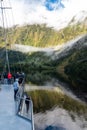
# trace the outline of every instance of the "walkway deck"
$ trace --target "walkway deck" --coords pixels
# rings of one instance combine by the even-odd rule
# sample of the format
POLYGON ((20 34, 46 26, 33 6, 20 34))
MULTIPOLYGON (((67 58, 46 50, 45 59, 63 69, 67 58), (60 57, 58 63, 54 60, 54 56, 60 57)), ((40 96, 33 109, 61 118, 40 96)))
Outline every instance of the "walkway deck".
POLYGON ((24 119, 19 117, 19 116, 16 115, 16 110, 15 112, 16 108, 16 104, 14 100, 14 95, 13 86, 11 85, 0 85, 1 90, 0 91, 0 130, 32 130, 31 125, 31 123, 24 119))

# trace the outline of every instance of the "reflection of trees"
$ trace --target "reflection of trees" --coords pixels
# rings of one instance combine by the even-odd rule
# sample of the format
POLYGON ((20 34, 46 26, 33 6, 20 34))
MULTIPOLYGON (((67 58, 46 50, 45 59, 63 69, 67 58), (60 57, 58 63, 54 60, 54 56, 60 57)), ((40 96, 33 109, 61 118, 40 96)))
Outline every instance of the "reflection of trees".
POLYGON ((82 114, 87 115, 87 105, 81 103, 61 93, 59 93, 55 91, 51 90, 53 91, 49 90, 33 90, 35 91, 31 91, 30 90, 29 95, 31 95, 33 101, 34 107, 34 112, 35 112, 37 113, 43 111, 41 112, 45 112, 45 111, 50 109, 55 106, 57 106, 61 108, 65 108, 63 109, 70 111, 68 112, 72 111, 78 114, 82 114))
POLYGON ((72 54, 68 61, 69 61, 67 65, 66 65, 64 69, 65 69, 65 73, 68 77, 68 81, 74 86, 76 86, 72 88, 74 88, 78 91, 79 88, 80 92, 80 93, 85 92, 87 92, 87 86, 86 88, 87 84, 87 48, 85 48, 87 47, 83 48, 79 50, 76 52, 74 53, 76 54, 72 54))
POLYGON ((55 72, 47 71, 31 71, 31 73, 30 71, 28 75, 26 75, 26 82, 30 82, 38 85, 42 85, 47 81, 51 81, 52 77, 53 79, 55 74, 53 73, 55 72))

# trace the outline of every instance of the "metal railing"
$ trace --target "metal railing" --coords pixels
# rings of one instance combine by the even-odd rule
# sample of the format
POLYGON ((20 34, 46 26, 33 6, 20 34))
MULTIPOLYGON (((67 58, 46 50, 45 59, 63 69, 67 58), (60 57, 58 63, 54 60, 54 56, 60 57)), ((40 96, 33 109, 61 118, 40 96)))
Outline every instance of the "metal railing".
POLYGON ((23 81, 20 88, 17 93, 16 98, 16 114, 21 117, 27 120, 31 123, 32 130, 34 130, 34 125, 33 112, 33 103, 31 99, 31 97, 29 100, 24 92, 24 79, 23 81))

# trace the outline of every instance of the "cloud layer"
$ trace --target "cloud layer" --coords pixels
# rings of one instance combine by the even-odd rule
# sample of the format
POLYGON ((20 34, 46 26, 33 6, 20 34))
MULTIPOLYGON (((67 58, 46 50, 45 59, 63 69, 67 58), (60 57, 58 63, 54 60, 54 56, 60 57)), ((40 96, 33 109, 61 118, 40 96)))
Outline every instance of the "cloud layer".
MULTIPOLYGON (((57 29, 64 27, 65 26, 66 26, 70 19, 79 12, 84 10, 87 11, 86 2, 87 0, 31 0, 33 1, 29 0, 10 0, 12 2, 10 2, 12 7, 14 19, 14 23, 16 24, 20 24, 20 25, 28 23, 31 24, 37 23, 36 24, 40 23, 38 24, 46 23, 48 27, 49 26, 53 27, 57 29)), ((8 0, 5 0, 5 2, 8 1, 8 0)))

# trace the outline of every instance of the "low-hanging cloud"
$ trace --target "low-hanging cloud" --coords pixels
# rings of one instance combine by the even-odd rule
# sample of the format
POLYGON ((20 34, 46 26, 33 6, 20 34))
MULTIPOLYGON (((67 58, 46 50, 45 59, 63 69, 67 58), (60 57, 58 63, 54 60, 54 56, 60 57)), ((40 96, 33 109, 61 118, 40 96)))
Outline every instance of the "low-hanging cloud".
MULTIPOLYGON (((14 24, 20 24, 18 25, 29 24, 43 24, 43 23, 47 24, 47 26, 53 27, 57 29, 59 29, 67 25, 67 24, 72 17, 81 11, 87 11, 86 2, 86 0, 58 0, 57 1, 55 4, 59 4, 60 1, 61 1, 62 5, 64 5, 64 8, 55 8, 52 10, 47 9, 46 4, 47 0, 31 0, 33 1, 29 0, 10 0, 10 2, 12 7, 14 19, 14 24)), ((50 3, 48 4, 52 4, 50 0, 50 3)), ((9 0, 5 0, 5 2, 7 1, 9 0)), ((54 6, 57 7, 56 5, 54 6)))

